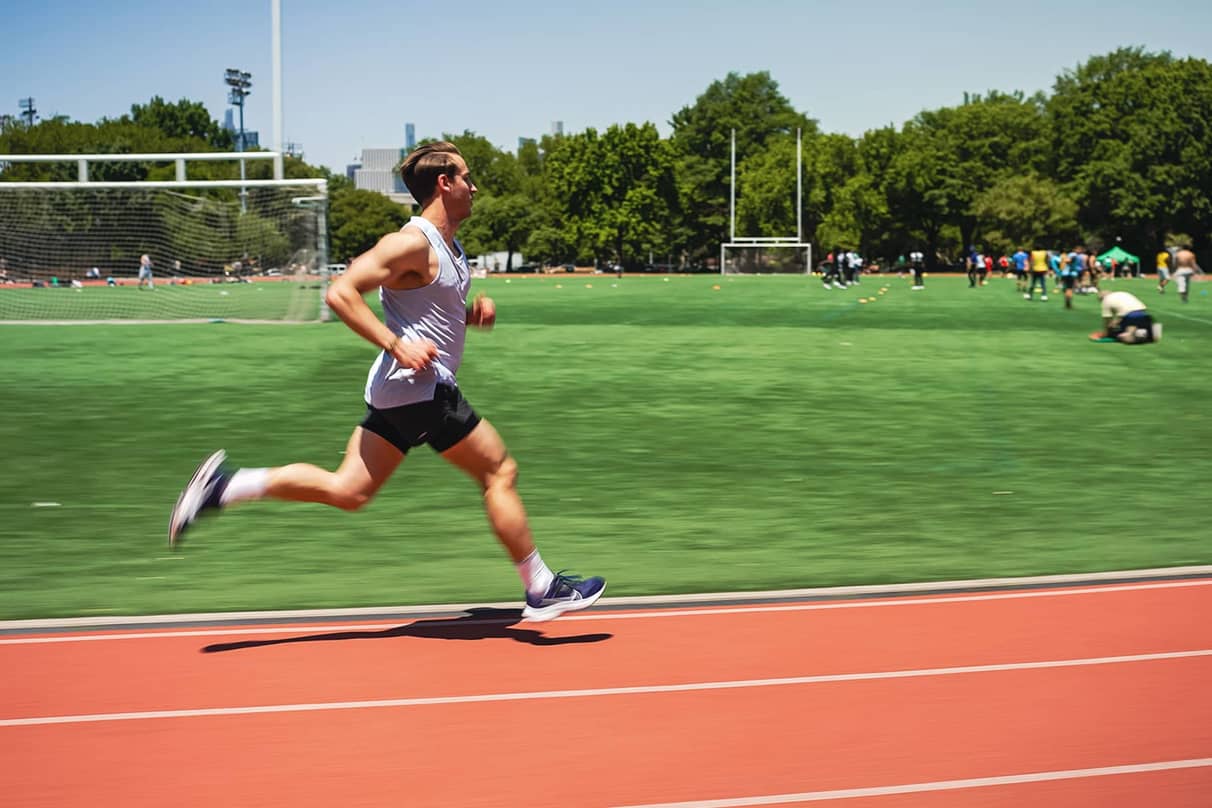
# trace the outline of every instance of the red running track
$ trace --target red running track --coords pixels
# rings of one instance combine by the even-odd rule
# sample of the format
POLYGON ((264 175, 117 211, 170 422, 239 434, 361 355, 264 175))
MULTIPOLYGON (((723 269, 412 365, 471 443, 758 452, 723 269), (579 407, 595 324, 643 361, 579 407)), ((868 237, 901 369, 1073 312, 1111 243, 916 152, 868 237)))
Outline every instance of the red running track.
POLYGON ((1212 803, 1212 579, 874 600, 587 613, 546 624, 517 623, 517 611, 481 610, 458 619, 0 636, 0 794, 18 806, 447 806, 697 806, 845 804, 846 808, 931 808, 946 806, 1207 806, 1212 803))

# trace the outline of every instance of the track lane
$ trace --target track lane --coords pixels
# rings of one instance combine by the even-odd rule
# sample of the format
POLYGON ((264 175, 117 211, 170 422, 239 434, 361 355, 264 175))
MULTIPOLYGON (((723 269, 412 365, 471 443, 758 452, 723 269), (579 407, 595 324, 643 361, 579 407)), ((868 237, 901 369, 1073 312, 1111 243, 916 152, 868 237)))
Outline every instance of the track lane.
POLYGON ((397 709, 242 716, 32 727, 0 731, 6 746, 0 793, 20 795, 22 806, 78 804, 117 806, 247 804, 294 807, 401 804, 412 806, 563 806, 572 794, 586 808, 875 786, 1212 756, 1212 702, 1206 695, 1212 659, 1202 658, 1129 664, 735 690, 528 702, 439 705, 397 709))
POLYGON ((546 624, 521 624, 487 614, 355 628, 285 626, 277 634, 216 633, 184 637, 154 632, 149 639, 37 644, 0 644, 0 667, 9 673, 0 698, 0 718, 511 692, 617 687, 1005 663, 1212 648, 1212 625, 1199 617, 1212 612, 1211 585, 1145 589, 1111 588, 1088 594, 979 600, 914 598, 897 601, 846 602, 845 607, 774 611, 702 609, 675 616, 598 613, 591 619, 567 619, 546 624))

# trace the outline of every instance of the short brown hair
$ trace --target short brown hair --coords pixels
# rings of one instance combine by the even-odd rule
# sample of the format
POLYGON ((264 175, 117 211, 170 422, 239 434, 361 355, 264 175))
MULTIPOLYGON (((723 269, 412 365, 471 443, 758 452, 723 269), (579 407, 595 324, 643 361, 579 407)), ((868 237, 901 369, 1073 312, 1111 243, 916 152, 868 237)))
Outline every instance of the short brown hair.
POLYGON ((423 207, 430 201, 436 190, 438 177, 444 175, 452 178, 458 169, 454 157, 462 157, 455 144, 445 141, 439 141, 420 146, 406 156, 400 168, 401 179, 416 201, 423 207))

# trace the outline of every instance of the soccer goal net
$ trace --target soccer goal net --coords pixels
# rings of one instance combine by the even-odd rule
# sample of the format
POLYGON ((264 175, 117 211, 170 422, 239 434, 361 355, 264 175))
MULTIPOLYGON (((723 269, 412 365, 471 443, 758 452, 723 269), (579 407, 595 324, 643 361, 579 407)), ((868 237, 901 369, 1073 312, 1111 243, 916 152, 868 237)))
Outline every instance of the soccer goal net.
POLYGON ((323 294, 327 279, 327 194, 324 180, 250 180, 244 181, 107 183, 95 182, 0 182, 0 320, 29 322, 242 320, 301 321, 324 319, 323 294))
POLYGON ((810 274, 812 270, 811 255, 811 245, 804 243, 758 243, 750 242, 740 243, 735 242, 722 244, 721 255, 722 274, 810 274))

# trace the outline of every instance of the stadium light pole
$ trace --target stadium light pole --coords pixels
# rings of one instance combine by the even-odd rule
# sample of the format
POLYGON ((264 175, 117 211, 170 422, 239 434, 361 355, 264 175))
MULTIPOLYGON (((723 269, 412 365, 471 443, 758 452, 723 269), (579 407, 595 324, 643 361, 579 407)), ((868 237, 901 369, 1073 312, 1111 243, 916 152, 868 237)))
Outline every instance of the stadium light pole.
MULTIPOLYGON (((239 107, 239 137, 237 143, 237 152, 245 151, 244 110, 245 99, 251 92, 251 73, 237 69, 230 68, 225 71, 225 81, 231 89, 229 93, 229 102, 239 107)), ((241 211, 246 213, 247 190, 241 186, 240 196, 241 200, 241 211)), ((240 159, 240 179, 245 181, 245 161, 240 159)))
POLYGON ((281 0, 271 0, 272 42, 272 102, 273 124, 273 148, 277 155, 274 159, 274 179, 282 179, 284 175, 283 155, 282 60, 281 23, 281 0))

